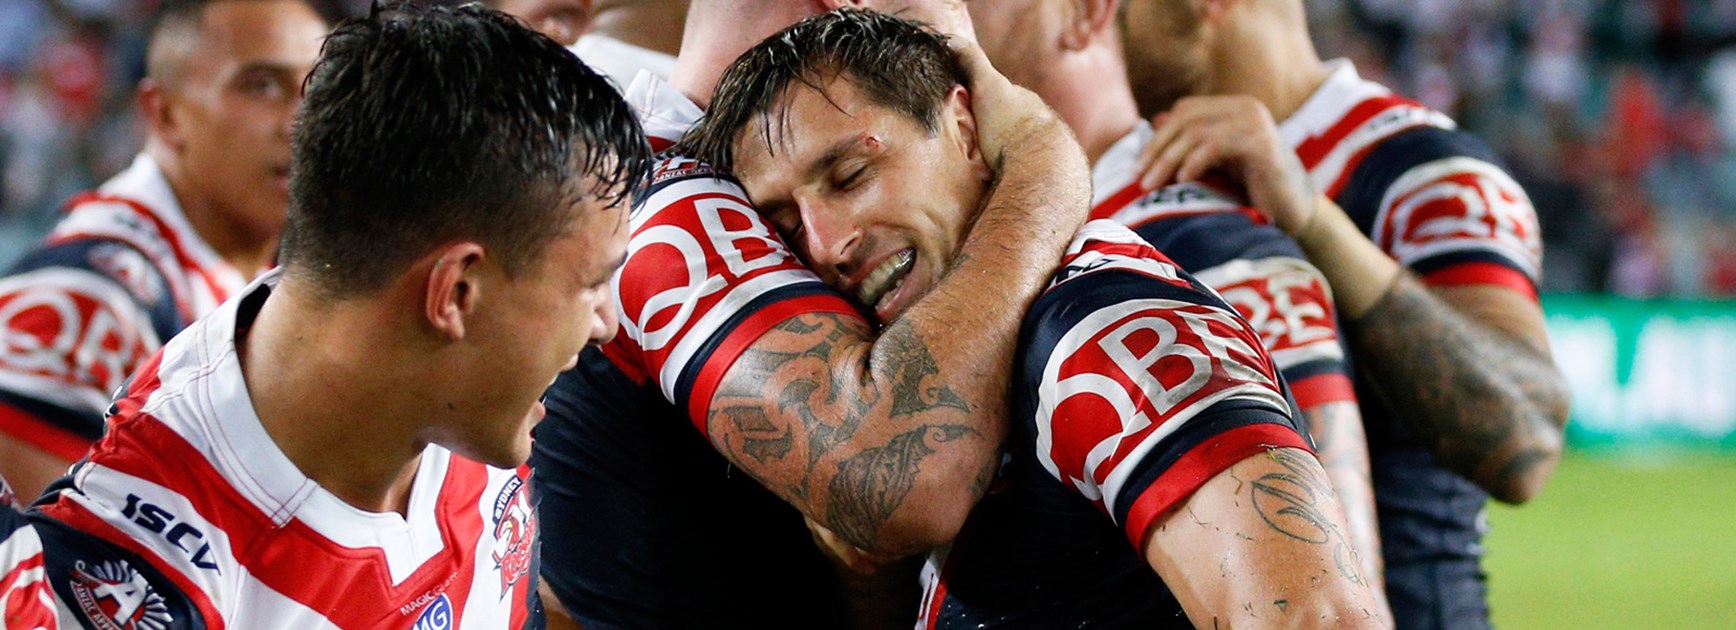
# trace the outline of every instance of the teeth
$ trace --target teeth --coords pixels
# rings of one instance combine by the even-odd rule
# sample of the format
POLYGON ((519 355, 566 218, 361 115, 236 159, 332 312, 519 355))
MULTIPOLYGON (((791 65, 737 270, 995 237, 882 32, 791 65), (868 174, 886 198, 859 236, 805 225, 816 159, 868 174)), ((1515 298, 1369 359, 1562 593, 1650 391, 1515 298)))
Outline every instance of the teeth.
POLYGON ((861 303, 879 306, 880 300, 893 294, 911 268, 914 258, 914 252, 910 249, 904 249, 891 257, 867 276, 858 287, 857 296, 861 303))

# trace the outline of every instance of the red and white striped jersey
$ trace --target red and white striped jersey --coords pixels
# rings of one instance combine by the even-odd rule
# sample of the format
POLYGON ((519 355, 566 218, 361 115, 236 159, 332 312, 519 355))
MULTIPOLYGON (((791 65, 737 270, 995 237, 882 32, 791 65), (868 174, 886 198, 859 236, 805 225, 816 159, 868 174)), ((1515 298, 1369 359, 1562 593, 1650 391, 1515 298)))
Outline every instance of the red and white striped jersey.
POLYGON ((0 628, 7 630, 56 630, 59 626, 51 592, 45 577, 41 542, 34 529, 20 512, 14 496, 4 480, 0 478, 0 628))
POLYGON ((1252 325, 1290 386, 1300 408, 1307 410, 1326 403, 1356 400, 1336 318, 1334 303, 1323 274, 1308 261, 1298 245, 1226 186, 1209 181, 1179 184, 1148 192, 1140 185, 1137 158, 1154 136, 1152 127, 1143 121, 1099 158, 1093 166, 1094 199, 1092 217, 1111 219, 1130 228, 1198 280, 1214 289, 1252 325))
POLYGON ((173 628, 301 629, 360 628, 521 628, 531 620, 537 528, 526 485, 527 469, 494 469, 432 445, 423 451, 404 514, 364 512, 345 503, 302 473, 267 434, 251 402, 235 348, 235 333, 255 316, 279 275, 272 272, 170 342, 134 375, 91 456, 49 489, 53 500, 31 512, 47 551, 48 575, 68 626, 146 630, 173 628))
POLYGON ((240 273, 216 254, 188 223, 158 165, 142 154, 131 166, 98 189, 70 200, 66 215, 38 248, 25 255, 0 281, 0 432, 70 460, 79 459, 102 432, 102 417, 112 395, 134 368, 179 330, 210 311, 247 283, 240 273))
MULTIPOLYGON (((723 375, 744 350, 772 327, 793 316, 817 312, 858 313, 804 266, 753 208, 740 186, 701 162, 667 152, 659 156, 647 190, 637 200, 630 216, 631 234, 625 263, 613 281, 622 334, 603 350, 635 382, 655 382, 668 400, 688 412, 689 417, 703 433, 711 396, 723 375)), ((636 109, 654 150, 667 150, 698 121, 703 112, 677 90, 648 73, 641 73, 626 93, 626 101, 636 109)))
POLYGON ((1500 166, 1487 145, 1457 129, 1451 118, 1360 77, 1348 60, 1330 61, 1331 75, 1296 112, 1278 126, 1281 136, 1297 153, 1317 189, 1335 200, 1379 247, 1431 285, 1497 284, 1535 296, 1541 266, 1542 240, 1535 211, 1526 193, 1500 166))

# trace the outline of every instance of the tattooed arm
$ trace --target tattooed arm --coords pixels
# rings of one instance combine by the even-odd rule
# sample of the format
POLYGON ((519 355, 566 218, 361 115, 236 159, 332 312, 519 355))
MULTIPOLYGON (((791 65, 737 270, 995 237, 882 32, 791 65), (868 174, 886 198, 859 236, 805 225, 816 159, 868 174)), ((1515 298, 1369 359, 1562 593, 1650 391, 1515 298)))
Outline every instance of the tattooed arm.
POLYGON ((1060 255, 1085 218, 1091 195, 1085 158, 1064 125, 1033 95, 994 73, 978 48, 963 50, 983 152, 997 174, 986 202, 944 281, 878 335, 858 317, 812 313, 789 318, 754 342, 728 370, 712 398, 707 423, 710 439, 726 457, 842 539, 877 555, 902 557, 950 541, 993 475, 1006 427, 1006 399, 1017 333, 1023 314, 1057 266, 1060 255))
POLYGON ((1327 277, 1343 315, 1360 371, 1415 433, 1428 443, 1441 464, 1471 480, 1502 502, 1522 503, 1539 492, 1559 459, 1569 404, 1566 384, 1551 362, 1540 305, 1518 290, 1493 284, 1427 289, 1370 240, 1340 207, 1316 195, 1300 162, 1278 137, 1269 113, 1257 100, 1244 96, 1184 98, 1159 127, 1148 151, 1148 184, 1195 180, 1209 168, 1225 168, 1246 183, 1255 205, 1300 244, 1310 259, 1327 277))
POLYGON ((1280 448, 1249 456, 1211 479, 1180 506, 1157 522, 1144 550, 1145 557, 1178 599, 1194 625, 1203 628, 1389 628, 1348 538, 1343 513, 1322 468, 1312 455, 1299 449, 1280 448))
POLYGON ((1315 442, 1319 461, 1334 490, 1345 513, 1348 536, 1361 561, 1361 568, 1372 588, 1380 611, 1388 610, 1384 584, 1384 566, 1373 492, 1367 438, 1357 404, 1353 401, 1339 401, 1318 404, 1301 411, 1315 442))

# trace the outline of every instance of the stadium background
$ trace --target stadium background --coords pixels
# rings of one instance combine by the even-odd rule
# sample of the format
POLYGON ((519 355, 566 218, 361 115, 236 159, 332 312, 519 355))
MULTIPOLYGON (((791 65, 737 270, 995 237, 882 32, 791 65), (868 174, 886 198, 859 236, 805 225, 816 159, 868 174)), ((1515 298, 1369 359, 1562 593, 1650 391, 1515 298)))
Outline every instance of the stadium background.
MULTIPOLYGON (((1495 621, 1503 628, 1736 627, 1736 369, 1736 111, 1736 0, 1308 0, 1310 19, 1323 56, 1352 58, 1363 74, 1442 110, 1494 144, 1537 205, 1546 243, 1544 300, 1557 360, 1575 390, 1569 455, 1542 496, 1525 508, 1490 507, 1489 563, 1495 621)), ((131 87, 143 70, 142 26, 154 0, 0 0, 0 265, 6 265, 53 223, 59 202, 121 170, 139 148, 140 129, 132 111, 131 87)), ((358 4, 349 0, 313 0, 335 15, 358 4)))

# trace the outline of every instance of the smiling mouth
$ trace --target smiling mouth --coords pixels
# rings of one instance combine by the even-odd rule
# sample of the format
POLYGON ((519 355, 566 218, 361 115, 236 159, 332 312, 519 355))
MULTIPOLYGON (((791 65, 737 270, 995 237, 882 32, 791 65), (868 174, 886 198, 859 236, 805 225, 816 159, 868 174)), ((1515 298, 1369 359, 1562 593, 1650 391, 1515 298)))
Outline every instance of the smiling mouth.
POLYGON ((914 266, 915 253, 913 249, 906 248, 890 257, 865 277, 856 290, 856 296, 862 304, 871 305, 877 310, 882 310, 902 285, 914 266))

